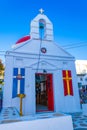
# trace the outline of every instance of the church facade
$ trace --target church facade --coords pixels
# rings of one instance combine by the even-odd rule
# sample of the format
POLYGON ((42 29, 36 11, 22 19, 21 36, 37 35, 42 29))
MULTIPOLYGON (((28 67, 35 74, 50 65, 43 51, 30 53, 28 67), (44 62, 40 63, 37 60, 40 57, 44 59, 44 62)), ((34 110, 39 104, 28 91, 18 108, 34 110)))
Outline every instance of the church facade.
POLYGON ((45 112, 49 111, 56 112, 76 112, 80 110, 80 105, 76 74, 75 63, 75 58, 67 52, 60 47, 59 45, 54 42, 53 27, 52 23, 48 18, 48 17, 41 12, 41 13, 36 16, 31 22, 30 27, 30 35, 25 36, 17 41, 13 49, 9 51, 6 52, 6 58, 5 79, 5 83, 3 99, 3 107, 15 107, 19 112, 20 110, 20 94, 24 96, 22 100, 22 107, 23 115, 35 114, 38 112, 45 112))

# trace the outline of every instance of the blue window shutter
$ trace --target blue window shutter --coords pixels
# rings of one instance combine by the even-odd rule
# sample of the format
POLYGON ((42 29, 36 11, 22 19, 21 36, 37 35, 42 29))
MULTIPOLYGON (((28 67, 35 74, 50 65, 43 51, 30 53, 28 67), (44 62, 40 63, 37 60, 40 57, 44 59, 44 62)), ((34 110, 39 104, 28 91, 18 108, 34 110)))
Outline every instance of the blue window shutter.
POLYGON ((23 68, 21 68, 21 75, 24 76, 25 76, 25 69, 23 68))
POLYGON ((20 93, 23 94, 24 94, 24 89, 25 79, 23 79, 25 78, 21 79, 20 86, 20 93))
POLYGON ((18 68, 13 68, 13 76, 17 76, 18 74, 18 68))
MULTIPOLYGON (((17 97, 17 94, 18 82, 19 79, 17 78, 18 74, 18 68, 14 68, 13 71, 13 84, 12 97, 13 98, 17 97)), ((24 94, 24 90, 25 82, 25 76, 24 78, 25 74, 25 68, 19 68, 20 70, 20 74, 22 77, 20 80, 20 94, 24 94)))
POLYGON ((17 76, 18 72, 18 68, 13 68, 13 86, 12 94, 12 98, 18 97, 17 96, 17 80, 14 76, 17 76))
MULTIPOLYGON (((23 94, 24 94, 24 90, 25 82, 25 77, 24 77, 21 79, 20 86, 20 93, 23 94)), ((23 76, 25 76, 25 68, 21 68, 21 75, 23 76)))

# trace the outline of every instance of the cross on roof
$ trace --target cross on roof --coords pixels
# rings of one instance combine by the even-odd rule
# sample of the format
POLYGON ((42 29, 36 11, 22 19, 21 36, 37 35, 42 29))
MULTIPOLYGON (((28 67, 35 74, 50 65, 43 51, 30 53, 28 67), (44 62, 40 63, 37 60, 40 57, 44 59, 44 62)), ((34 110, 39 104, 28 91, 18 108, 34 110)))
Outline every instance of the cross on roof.
POLYGON ((44 10, 42 8, 38 11, 42 14, 43 14, 44 10))

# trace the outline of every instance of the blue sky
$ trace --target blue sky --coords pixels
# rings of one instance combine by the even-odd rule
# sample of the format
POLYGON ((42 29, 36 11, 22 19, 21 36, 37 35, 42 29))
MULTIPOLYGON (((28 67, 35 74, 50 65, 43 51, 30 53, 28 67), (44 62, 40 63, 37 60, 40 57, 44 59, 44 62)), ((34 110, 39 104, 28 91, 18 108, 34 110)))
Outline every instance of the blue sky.
MULTIPOLYGON (((56 42, 61 46, 74 44, 76 46, 81 46, 81 47, 69 49, 66 50, 70 53, 77 59, 87 60, 87 0, 0 0, 0 51, 5 51, 11 48, 12 45, 15 44, 16 41, 22 37, 29 34, 30 32, 30 23, 33 18, 39 13, 38 9, 42 8, 45 10, 44 15, 45 13, 52 22, 54 27, 54 34, 55 42, 56 42)), ((2 58, 1 54, 0 57, 2 58)))

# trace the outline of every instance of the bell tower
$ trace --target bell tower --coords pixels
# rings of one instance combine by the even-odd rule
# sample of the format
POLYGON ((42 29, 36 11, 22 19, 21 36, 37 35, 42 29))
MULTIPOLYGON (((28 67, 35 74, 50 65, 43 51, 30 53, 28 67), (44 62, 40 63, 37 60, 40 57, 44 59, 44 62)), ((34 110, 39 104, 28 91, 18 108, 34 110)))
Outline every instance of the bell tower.
POLYGON ((30 29, 31 27, 30 34, 33 39, 37 39, 48 40, 53 41, 53 27, 52 23, 48 18, 45 14, 44 16, 44 10, 42 9, 38 10, 40 11, 40 15, 39 13, 31 22, 31 26, 30 29))

